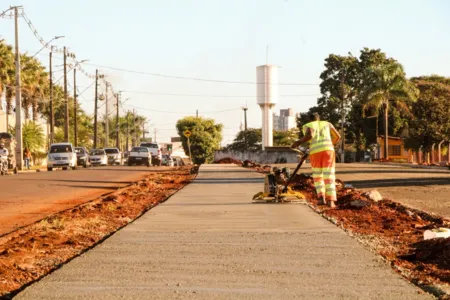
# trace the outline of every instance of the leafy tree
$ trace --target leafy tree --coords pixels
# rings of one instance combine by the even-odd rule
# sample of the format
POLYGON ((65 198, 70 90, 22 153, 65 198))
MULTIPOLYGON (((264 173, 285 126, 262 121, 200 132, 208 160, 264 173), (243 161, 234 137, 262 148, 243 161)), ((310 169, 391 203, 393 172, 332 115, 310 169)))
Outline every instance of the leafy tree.
MULTIPOLYGON (((358 59, 352 55, 344 56, 330 54, 325 60, 325 70, 321 73, 320 77, 322 81, 320 85, 322 96, 318 101, 319 106, 328 106, 339 113, 341 120, 344 120, 347 113, 351 106, 352 102, 357 95, 359 68, 358 59)), ((341 124, 342 127, 345 124, 341 124)))
MULTIPOLYGON (((33 153, 37 153, 45 147, 46 140, 45 142, 45 137, 43 129, 40 125, 33 121, 29 120, 24 122, 22 126, 23 148, 27 148, 33 153)), ((15 127, 10 127, 10 133, 13 134, 15 133, 15 127)))
POLYGON ((414 85, 406 79, 406 76, 402 66, 397 62, 391 62, 391 63, 369 68, 366 75, 368 79, 368 84, 363 91, 363 95, 364 102, 363 107, 363 111, 369 108, 373 108, 377 113, 382 109, 384 113, 384 140, 385 138, 384 148, 385 158, 388 159, 388 135, 389 137, 388 124, 389 108, 391 104, 398 109, 408 113, 409 111, 409 103, 416 100, 418 92, 414 85))
POLYGON ((291 146, 295 141, 299 139, 299 132, 297 128, 285 131, 274 131, 273 134, 273 140, 274 146, 291 146))
POLYGON ((236 136, 233 142, 226 147, 227 150, 238 151, 258 151, 262 149, 262 135, 261 128, 247 128, 247 144, 245 141, 245 131, 243 130, 239 131, 236 136))
POLYGON ((410 79, 420 91, 420 95, 417 101, 412 107, 412 112, 415 117, 410 123, 409 134, 405 141, 406 147, 417 150, 422 146, 425 151, 430 151, 433 143, 438 143, 443 140, 447 140, 450 135, 450 108, 448 99, 450 99, 450 78, 438 76, 424 76, 410 79))
POLYGON ((15 73, 14 68, 14 56, 11 45, 6 44, 4 40, 0 40, 0 95, 2 95, 4 91, 6 95, 6 109, 9 114, 12 109, 12 97, 10 96, 14 89, 13 87, 15 79, 14 76, 15 73))
POLYGON ((176 127, 179 135, 181 137, 182 143, 185 153, 189 154, 189 149, 187 139, 183 133, 187 130, 191 131, 192 134, 190 138, 191 151, 192 159, 195 164, 201 164, 211 162, 214 156, 214 151, 220 149, 220 143, 222 139, 222 134, 223 124, 215 124, 215 120, 198 117, 186 117, 177 121, 176 127))
POLYGON ((32 153, 35 153, 43 149, 46 143, 43 128, 35 122, 33 121, 26 121, 23 125, 23 132, 22 130, 23 138, 23 144, 24 148, 28 148, 32 153))
MULTIPOLYGON (((262 133, 260 128, 249 128, 247 131, 247 145, 245 142, 245 131, 239 131, 236 136, 233 142, 226 147, 227 150, 238 151, 258 151, 262 149, 262 133)), ((292 129, 287 131, 273 131, 273 142, 274 146, 290 146, 295 141, 299 139, 299 133, 298 129, 292 129)))

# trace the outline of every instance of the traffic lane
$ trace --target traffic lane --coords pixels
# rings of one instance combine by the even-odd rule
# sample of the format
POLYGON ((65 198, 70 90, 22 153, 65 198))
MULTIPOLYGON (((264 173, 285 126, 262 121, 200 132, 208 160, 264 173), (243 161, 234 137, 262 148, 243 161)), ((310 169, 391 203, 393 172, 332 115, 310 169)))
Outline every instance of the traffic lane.
POLYGON ((146 167, 111 166, 107 167, 95 167, 87 169, 69 170, 65 171, 57 170, 50 172, 42 172, 21 174, 12 176, 4 176, 0 178, 1 191, 0 196, 0 234, 4 234, 22 226, 30 224, 48 215, 77 205, 111 192, 141 179, 150 172, 159 171, 169 171, 173 168, 165 167, 146 167))
MULTIPOLYGON (((359 189, 368 190, 376 189, 386 198, 391 199, 412 207, 431 212, 450 218, 450 171, 443 169, 425 169, 397 166, 351 163, 353 164, 336 164, 336 174, 337 178, 359 189)), ((301 168, 300 172, 311 174, 310 164, 306 164, 301 168)), ((289 168, 295 168, 296 164, 289 164, 289 168)))

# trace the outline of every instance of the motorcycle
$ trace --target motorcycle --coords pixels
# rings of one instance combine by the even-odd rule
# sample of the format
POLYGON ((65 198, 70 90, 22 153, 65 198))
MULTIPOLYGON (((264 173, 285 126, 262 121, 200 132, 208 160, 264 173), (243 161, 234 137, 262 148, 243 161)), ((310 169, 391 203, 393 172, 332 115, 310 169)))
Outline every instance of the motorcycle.
POLYGON ((2 176, 7 174, 8 168, 8 159, 6 155, 2 155, 4 156, 0 156, 0 173, 2 176))

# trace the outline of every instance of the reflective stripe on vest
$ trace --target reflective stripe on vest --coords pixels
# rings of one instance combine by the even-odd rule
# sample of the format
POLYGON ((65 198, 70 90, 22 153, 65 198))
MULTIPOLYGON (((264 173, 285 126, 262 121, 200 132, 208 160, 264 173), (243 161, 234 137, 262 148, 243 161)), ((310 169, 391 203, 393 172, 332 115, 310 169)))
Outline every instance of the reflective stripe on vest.
POLYGON ((306 129, 309 128, 311 129, 312 138, 310 141, 310 154, 326 151, 334 151, 334 147, 332 143, 330 129, 330 124, 326 121, 314 121, 307 124, 303 126, 303 131, 306 135, 306 129))

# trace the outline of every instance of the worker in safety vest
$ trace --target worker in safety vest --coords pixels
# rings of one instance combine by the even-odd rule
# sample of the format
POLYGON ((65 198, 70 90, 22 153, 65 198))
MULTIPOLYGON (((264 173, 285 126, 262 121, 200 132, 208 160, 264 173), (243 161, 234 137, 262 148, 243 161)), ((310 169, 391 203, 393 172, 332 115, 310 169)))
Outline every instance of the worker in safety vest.
POLYGON ((336 207, 335 202, 337 201, 335 181, 335 154, 334 147, 339 141, 341 136, 331 123, 324 121, 320 121, 320 117, 317 113, 313 113, 310 117, 311 121, 303 126, 302 130, 305 135, 290 147, 295 148, 306 142, 310 141, 310 159, 313 175, 314 183, 319 201, 319 204, 324 205, 328 204, 332 208, 336 207))

